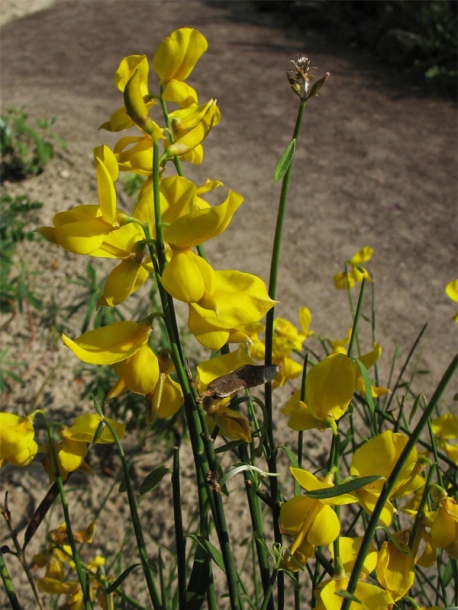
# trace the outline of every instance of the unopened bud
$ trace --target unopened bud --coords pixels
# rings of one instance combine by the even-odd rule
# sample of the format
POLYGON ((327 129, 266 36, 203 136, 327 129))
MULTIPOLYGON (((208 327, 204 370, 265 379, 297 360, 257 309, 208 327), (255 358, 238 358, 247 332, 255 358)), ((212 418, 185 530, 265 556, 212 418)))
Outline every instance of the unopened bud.
POLYGON ((140 86, 141 82, 138 70, 136 70, 125 86, 124 93, 124 102, 127 113, 134 123, 144 131, 145 133, 152 134, 154 130, 154 123, 149 116, 147 106, 142 95, 140 86))

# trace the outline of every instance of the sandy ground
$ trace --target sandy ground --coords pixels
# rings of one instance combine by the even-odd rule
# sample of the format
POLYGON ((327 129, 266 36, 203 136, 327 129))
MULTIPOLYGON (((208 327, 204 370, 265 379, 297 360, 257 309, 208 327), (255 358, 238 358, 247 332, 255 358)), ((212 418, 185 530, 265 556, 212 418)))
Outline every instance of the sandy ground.
MULTIPOLYGON (((324 336, 344 337, 351 322, 345 293, 335 291, 331 277, 342 269, 343 261, 366 244, 375 248, 370 266, 375 278, 378 340, 383 345, 382 384, 397 345, 405 358, 423 324, 428 323, 419 368, 431 372, 418 383, 429 398, 457 349, 457 328, 451 320, 456 307, 444 294, 445 285, 457 276, 457 208, 456 110, 448 100, 424 95, 421 86, 405 76, 378 63, 373 57, 325 37, 321 32, 307 29, 300 31, 268 18, 247 13, 239 1, 225 7, 216 2, 128 0, 60 0, 41 11, 25 15, 27 6, 39 7, 35 1, 9 4, 1 1, 1 95, 3 107, 23 106, 32 118, 56 117, 56 130, 68 144, 42 174, 22 184, 7 184, 3 190, 13 194, 25 192, 45 204, 36 219, 37 225, 50 224, 53 214, 77 204, 97 201, 91 149, 101 143, 112 144, 116 140, 97 128, 122 103, 112 78, 121 57, 134 53, 152 54, 160 41, 173 29, 185 25, 202 30, 210 46, 190 79, 202 100, 217 96, 223 120, 206 141, 204 163, 200 168, 186 167, 187 176, 199 183, 209 177, 219 179, 246 198, 226 233, 205 248, 215 268, 236 268, 268 278, 270 253, 280 189, 272 180, 274 168, 292 133, 297 105, 284 74, 291 60, 306 52, 319 74, 329 70, 332 75, 319 97, 309 102, 295 160, 284 232, 277 314, 297 322, 297 308, 306 304, 313 313, 313 329, 324 336)), ((10 356, 27 362, 27 385, 3 399, 5 407, 24 413, 43 403, 51 412, 80 413, 90 402, 80 403, 71 371, 76 361, 60 346, 54 351, 48 329, 35 320, 34 336, 22 318, 7 325, 1 342, 10 349, 10 356)), ((83 269, 86 262, 44 245, 26 247, 25 254, 44 275, 40 282, 48 302, 73 297, 67 279, 83 269)), ((81 521, 100 500, 101 488, 91 492, 78 480, 87 493, 81 521)), ((147 511, 153 520, 152 538, 165 527, 151 507, 147 511)), ((17 486, 22 474, 9 470, 4 480, 17 486)), ((159 461, 157 455, 146 456, 145 472, 159 461)), ((311 436, 310 444, 315 455, 324 449, 311 436)), ((363 327, 364 349, 370 349, 368 328, 363 327)), ((44 486, 45 478, 37 466, 33 474, 44 486)), ((122 538, 122 529, 117 519, 115 541, 122 538)))

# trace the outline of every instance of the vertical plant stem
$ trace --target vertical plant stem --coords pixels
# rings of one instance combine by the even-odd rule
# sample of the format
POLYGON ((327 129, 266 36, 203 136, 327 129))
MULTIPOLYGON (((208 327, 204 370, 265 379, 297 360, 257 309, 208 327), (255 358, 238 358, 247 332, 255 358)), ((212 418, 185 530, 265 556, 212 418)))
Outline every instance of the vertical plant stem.
MULTIPOLYGON (((268 292, 271 299, 276 300, 277 285, 284 221, 286 212, 287 196, 293 161, 292 159, 283 179, 279 203, 271 261, 271 266, 268 292)), ((268 382, 265 386, 265 404, 267 415, 267 458, 270 472, 276 472, 276 453, 273 434, 273 416, 272 383, 268 382)), ((273 325, 275 308, 271 308, 267 314, 266 319, 265 344, 265 365, 272 365, 273 325)), ((284 606, 284 573, 279 570, 277 579, 278 609, 281 610, 284 606)), ((297 139, 299 135, 306 103, 306 101, 301 99, 299 107, 292 139, 297 139)), ((272 477, 270 482, 271 488, 271 495, 275 502, 279 502, 279 489, 276 477, 272 477)), ((274 516, 274 531, 275 541, 280 544, 282 539, 278 524, 278 512, 274 516)))
POLYGON ((177 557, 178 590, 179 604, 179 608, 185 610, 186 596, 186 540, 184 535, 182 518, 181 501, 180 476, 180 470, 179 447, 174 447, 173 460, 172 486, 173 490, 173 503, 174 517, 175 537, 177 557))
POLYGON ((12 610, 21 610, 21 606, 18 599, 10 576, 1 550, 0 548, 0 573, 6 594, 6 595, 11 606, 12 610))
MULTIPOLYGON (((358 582, 359 576, 363 567, 364 559, 369 551, 369 547, 375 533, 381 513, 388 499, 398 477, 418 439, 437 405, 437 404, 445 389, 453 377, 458 367, 458 355, 456 355, 447 369, 436 389, 431 399, 417 425, 412 432, 397 462, 382 489, 381 493, 367 526, 366 531, 349 580, 347 591, 352 594, 354 593, 358 582)), ((341 610, 349 610, 351 602, 349 598, 344 598, 342 605, 341 610)))
POLYGON ((347 353, 348 357, 351 357, 355 340, 357 343, 359 321, 361 314, 364 295, 366 283, 366 278, 363 276, 360 292, 356 309, 354 316, 353 326, 348 348, 347 353))

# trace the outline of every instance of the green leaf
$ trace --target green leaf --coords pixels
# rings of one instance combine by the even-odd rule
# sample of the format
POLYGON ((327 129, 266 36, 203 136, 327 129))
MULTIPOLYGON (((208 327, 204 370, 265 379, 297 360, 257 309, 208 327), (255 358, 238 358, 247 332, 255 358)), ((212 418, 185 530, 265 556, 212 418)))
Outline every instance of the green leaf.
POLYGON ((368 405, 372 414, 375 412, 375 405, 372 394, 372 386, 367 369, 364 365, 360 360, 356 359, 356 363, 357 363, 360 369, 364 382, 366 394, 365 398, 368 405))
POLYGON ((297 458, 291 450, 287 447, 283 445, 281 445, 277 448, 285 450, 284 451, 288 457, 292 466, 297 468, 299 465, 297 458))
POLYGON ((188 536, 195 541, 207 553, 224 573, 226 573, 225 567, 222 555, 220 551, 207 539, 201 536, 192 534, 193 535, 188 536))
POLYGON ((197 545, 194 561, 186 592, 186 608, 190 610, 199 610, 201 607, 206 597, 207 589, 211 579, 210 555, 208 553, 202 546, 197 545))
POLYGON ((152 472, 147 475, 141 484, 139 489, 141 496, 150 491, 155 488, 168 473, 171 474, 171 470, 163 466, 162 466, 152 471, 152 472))
POLYGON ((108 595, 116 590, 133 570, 142 565, 141 563, 137 563, 128 567, 108 588, 103 591, 104 595, 108 595))
POLYGON ((277 164, 274 171, 274 184, 278 183, 284 176, 288 170, 292 162, 293 157, 295 152, 296 143, 296 139, 293 138, 282 155, 277 164))
POLYGON ((362 487, 384 478, 384 477, 374 475, 371 476, 356 478, 349 480, 344 483, 325 489, 309 491, 303 495, 316 499, 326 499, 346 494, 361 488, 362 487))

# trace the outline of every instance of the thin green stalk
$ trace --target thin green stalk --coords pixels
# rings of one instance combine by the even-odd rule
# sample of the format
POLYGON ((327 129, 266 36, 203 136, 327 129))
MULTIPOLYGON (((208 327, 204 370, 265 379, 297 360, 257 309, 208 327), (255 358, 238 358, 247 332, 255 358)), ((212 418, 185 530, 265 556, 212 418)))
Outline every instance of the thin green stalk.
MULTIPOLYGON (((261 509, 260 500, 253 488, 253 476, 248 472, 244 473, 246 491, 251 520, 254 535, 257 558, 265 600, 266 599, 270 584, 270 570, 268 558, 262 513, 261 509)), ((241 446, 240 454, 242 461, 248 463, 248 453, 245 446, 241 446)), ((271 596, 266 606, 267 610, 274 610, 274 602, 271 596)))
MULTIPOLYGON (((367 526, 360 549, 351 574, 347 588, 348 593, 354 594, 365 558, 369 551, 369 547, 375 533, 381 513, 387 501, 399 475, 416 443, 421 433, 425 427, 444 391, 454 375, 458 367, 458 355, 456 355, 450 364, 437 387, 431 399, 417 425, 412 432, 393 470, 382 488, 381 493, 367 526)), ((342 604, 341 610, 348 610, 352 600, 345 598, 342 604)))
POLYGON ((428 419, 428 426, 429 434, 431 442, 431 446, 434 457, 435 467, 439 484, 444 489, 444 483, 441 469, 439 466, 439 461, 437 448, 433 433, 431 421, 428 419))
MULTIPOLYGON (((293 162, 293 158, 283 178, 280 197, 273 245, 269 283, 269 295, 271 299, 276 300, 277 285, 284 221, 286 212, 287 196, 293 162)), ((273 416, 272 383, 268 382, 265 386, 265 404, 267 415, 267 458, 270 472, 276 472, 276 453, 273 432, 273 416)), ((272 365, 274 307, 267 312, 266 320, 265 343, 265 365, 272 365)), ((296 120, 292 141, 297 139, 299 135, 306 104, 306 100, 301 99, 296 120)), ((280 571, 277 580, 278 610, 282 610, 284 606, 284 573, 280 571)), ((271 495, 275 502, 279 502, 279 487, 276 477, 272 477, 270 483, 271 495)), ((278 523, 278 515, 274 515, 274 535, 276 543, 281 544, 282 538, 278 523)))
POLYGON ((399 386, 409 363, 423 335, 427 327, 427 322, 422 328, 413 345, 401 369, 400 373, 390 394, 387 394, 388 401, 386 405, 384 405, 384 410, 388 412, 390 408, 393 399, 394 399, 397 389, 399 386))
POLYGON ((0 573, 6 594, 10 603, 12 610, 22 610, 18 599, 10 576, 1 550, 0 548, 0 573))
POLYGON ((180 475, 180 470, 179 447, 174 447, 172 480, 175 538, 177 558, 178 590, 179 604, 180 609, 185 610, 186 598, 186 539, 184 535, 183 526, 181 504, 180 475))
MULTIPOLYGON (((148 557, 142 527, 140 521, 135 498, 135 494, 131 483, 128 466, 123 447, 110 422, 104 418, 103 421, 110 431, 112 435, 118 451, 121 461, 126 489, 132 521, 138 549, 151 601, 155 610, 162 610, 163 607, 159 597, 155 583, 152 576, 152 571, 148 561, 148 557)), ((103 415, 98 407, 99 414, 103 417, 103 415)))
POLYGON ((353 326, 347 352, 348 357, 352 356, 353 347, 355 342, 357 342, 358 338, 358 329, 359 321, 361 314, 366 284, 367 281, 365 277, 363 277, 357 305, 356 310, 354 315, 353 326))

